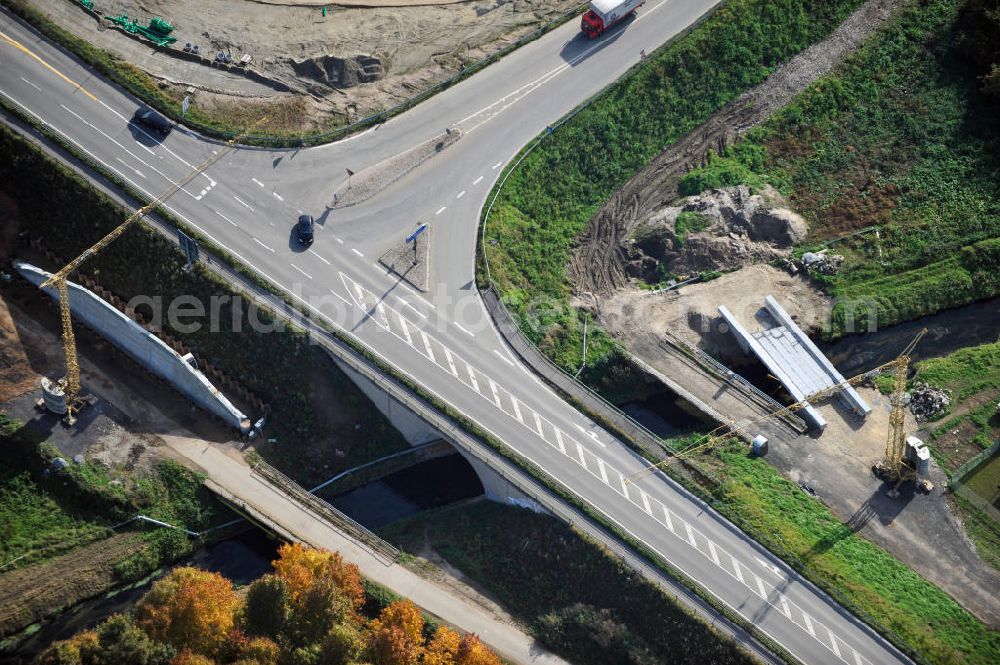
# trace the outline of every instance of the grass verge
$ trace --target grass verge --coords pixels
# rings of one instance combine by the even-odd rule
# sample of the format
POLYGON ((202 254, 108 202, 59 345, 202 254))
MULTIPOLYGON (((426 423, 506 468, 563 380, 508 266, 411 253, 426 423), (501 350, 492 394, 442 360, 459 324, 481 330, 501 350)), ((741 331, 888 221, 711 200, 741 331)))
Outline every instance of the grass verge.
POLYGON ((961 17, 967 0, 928 0, 906 3, 891 22, 868 40, 830 75, 818 81, 729 152, 728 161, 747 178, 769 180, 790 197, 792 207, 808 220, 811 244, 879 224, 879 233, 855 235, 833 247, 848 258, 838 275, 820 277, 820 284, 836 299, 828 339, 866 328, 870 322, 883 327, 1000 294, 1000 143, 996 120, 1000 104, 985 93, 963 46, 966 37, 961 17))
POLYGON ((556 519, 517 508, 481 501, 428 513, 389 527, 383 535, 414 552, 428 545, 466 575, 526 624, 532 634, 563 658, 581 665, 613 663, 653 664, 663 661, 663 654, 675 654, 677 663, 751 663, 750 657, 685 610, 657 588, 593 542, 556 519))
MULTIPOLYGON (((61 452, 21 427, 0 413, 0 438, 6 458, 0 475, 0 552, 4 563, 16 559, 3 572, 49 560, 82 545, 110 536, 112 528, 140 513, 197 532, 207 527, 222 508, 202 486, 202 478, 171 461, 163 461, 147 472, 133 472, 120 468, 107 469, 91 461, 81 465, 73 463, 61 472, 52 471, 51 463, 61 452)), ((191 551, 193 541, 181 531, 156 528, 142 531, 146 547, 137 553, 117 563, 115 569, 121 581, 136 580, 161 565, 191 551)))
POLYGON ((723 482, 714 492, 715 504, 726 515, 750 524, 755 531, 771 534, 784 550, 778 554, 824 588, 831 589, 868 615, 875 617, 914 649, 928 663, 992 663, 1000 649, 1000 633, 985 626, 942 591, 870 541, 856 534, 820 502, 807 495, 768 464, 747 456, 743 445, 719 449, 715 471, 723 482))

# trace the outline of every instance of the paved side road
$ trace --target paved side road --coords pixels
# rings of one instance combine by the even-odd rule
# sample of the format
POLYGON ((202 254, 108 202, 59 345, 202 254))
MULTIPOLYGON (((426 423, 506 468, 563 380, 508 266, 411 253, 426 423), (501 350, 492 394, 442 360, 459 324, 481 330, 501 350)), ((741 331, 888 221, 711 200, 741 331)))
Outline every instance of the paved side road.
POLYGON ((173 451, 204 470, 223 493, 247 506, 248 511, 277 524, 291 537, 314 547, 338 551, 345 559, 357 565, 364 576, 383 585, 408 598, 426 611, 447 623, 476 634, 502 657, 512 662, 525 665, 569 665, 565 661, 545 650, 531 637, 512 625, 502 622, 481 608, 453 596, 447 591, 396 563, 388 563, 384 557, 374 553, 335 529, 328 523, 254 474, 246 462, 224 453, 218 446, 205 441, 173 435, 161 435, 167 446, 173 451))

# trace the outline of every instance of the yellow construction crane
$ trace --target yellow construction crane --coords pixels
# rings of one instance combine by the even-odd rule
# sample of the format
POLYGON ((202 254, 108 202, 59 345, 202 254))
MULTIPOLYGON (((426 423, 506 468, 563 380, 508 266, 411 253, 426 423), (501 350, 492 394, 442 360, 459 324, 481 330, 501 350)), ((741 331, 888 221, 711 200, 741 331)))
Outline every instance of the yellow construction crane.
POLYGON ((71 425, 75 422, 75 414, 79 409, 80 405, 77 400, 80 388, 80 375, 68 295, 67 278, 85 262, 119 237, 131 226, 165 201, 233 149, 236 143, 252 129, 266 120, 266 116, 236 137, 227 142, 224 149, 214 154, 152 201, 134 212, 122 223, 45 281, 40 288, 55 287, 59 295, 63 345, 66 362, 66 377, 62 387, 65 395, 67 409, 66 422, 71 425))
POLYGON ((905 416, 905 390, 911 352, 928 330, 923 328, 893 362, 895 366, 894 373, 894 386, 890 398, 891 408, 885 458, 884 462, 876 463, 874 470, 889 482, 893 482, 894 486, 890 492, 890 496, 895 494, 899 484, 912 477, 914 472, 904 460, 906 434, 904 426, 905 416))
POLYGON ((722 424, 703 436, 699 443, 625 478, 626 485, 668 466, 674 460, 688 457, 697 452, 713 447, 722 441, 743 434, 754 425, 798 411, 812 402, 826 398, 849 386, 861 384, 891 369, 895 370, 895 381, 891 401, 889 436, 886 451, 886 460, 882 463, 888 474, 898 483, 900 473, 905 472, 902 458, 905 446, 904 411, 904 402, 906 375, 912 350, 927 332, 926 328, 919 332, 898 357, 873 369, 806 396, 800 401, 738 425, 733 422, 722 424))

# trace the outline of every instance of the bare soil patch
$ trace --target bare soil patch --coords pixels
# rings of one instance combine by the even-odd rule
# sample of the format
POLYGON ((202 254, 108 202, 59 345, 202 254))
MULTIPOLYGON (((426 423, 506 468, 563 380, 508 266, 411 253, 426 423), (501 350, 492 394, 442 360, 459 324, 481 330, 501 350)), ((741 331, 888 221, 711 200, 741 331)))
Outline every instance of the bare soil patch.
POLYGON ((849 17, 827 38, 810 47, 781 66, 763 83, 750 90, 715 113, 700 127, 686 135, 658 156, 645 168, 634 176, 606 202, 590 221, 573 251, 567 271, 569 278, 577 292, 609 293, 629 283, 627 264, 636 257, 629 239, 637 227, 676 198, 679 181, 686 171, 704 162, 710 149, 721 152, 737 138, 787 104, 814 81, 827 73, 880 25, 899 4, 899 0, 870 0, 849 17))
POLYGON ((581 299, 574 305, 592 308, 602 327, 628 347, 633 348, 636 340, 647 335, 669 331, 689 344, 717 356, 731 357, 740 353, 735 339, 730 332, 719 330, 720 318, 716 307, 723 304, 742 320, 749 321, 769 293, 774 296, 804 330, 819 327, 829 310, 829 297, 811 286, 807 279, 768 265, 754 265, 722 276, 712 281, 683 286, 677 290, 656 293, 631 286, 626 286, 599 300, 596 308, 589 299, 581 299))
POLYGON ((172 24, 178 41, 170 48, 158 49, 99 23, 68 0, 28 1, 70 32, 126 60, 159 80, 167 93, 180 99, 194 87, 193 103, 208 109, 243 115, 260 106, 279 118, 272 131, 301 131, 331 127, 388 108, 461 71, 464 67, 580 4, 574 0, 477 0, 432 6, 377 6, 347 7, 324 3, 262 3, 249 0, 96 0, 95 9, 111 16, 123 13, 145 25, 151 18, 160 16, 172 24), (239 67, 217 67, 212 62, 219 51, 231 54, 235 62, 245 54, 253 58, 248 68, 262 76, 249 79, 239 67), (187 43, 197 44, 210 61, 200 62, 175 55, 187 43))
POLYGON ((79 548, 70 553, 47 562, 15 570, 0 576, 0 635, 6 635, 80 601, 103 592, 116 582, 115 563, 146 546, 138 533, 123 533, 79 548))

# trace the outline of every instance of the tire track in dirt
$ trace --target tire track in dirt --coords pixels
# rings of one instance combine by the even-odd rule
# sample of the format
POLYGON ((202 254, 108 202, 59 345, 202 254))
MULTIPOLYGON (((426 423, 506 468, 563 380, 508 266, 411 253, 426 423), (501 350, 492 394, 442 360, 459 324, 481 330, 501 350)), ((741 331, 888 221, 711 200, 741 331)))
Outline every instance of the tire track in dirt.
POLYGON ((902 0, 870 0, 852 14, 825 39, 811 46, 776 69, 766 80, 715 112, 699 127, 675 142, 632 178, 605 203, 591 219, 572 250, 567 275, 577 293, 588 291, 597 294, 607 294, 626 285, 629 280, 625 270, 630 250, 628 240, 637 225, 655 211, 675 199, 680 178, 691 168, 704 164, 709 150, 720 152, 750 129, 760 124, 849 55, 891 15, 902 0))

